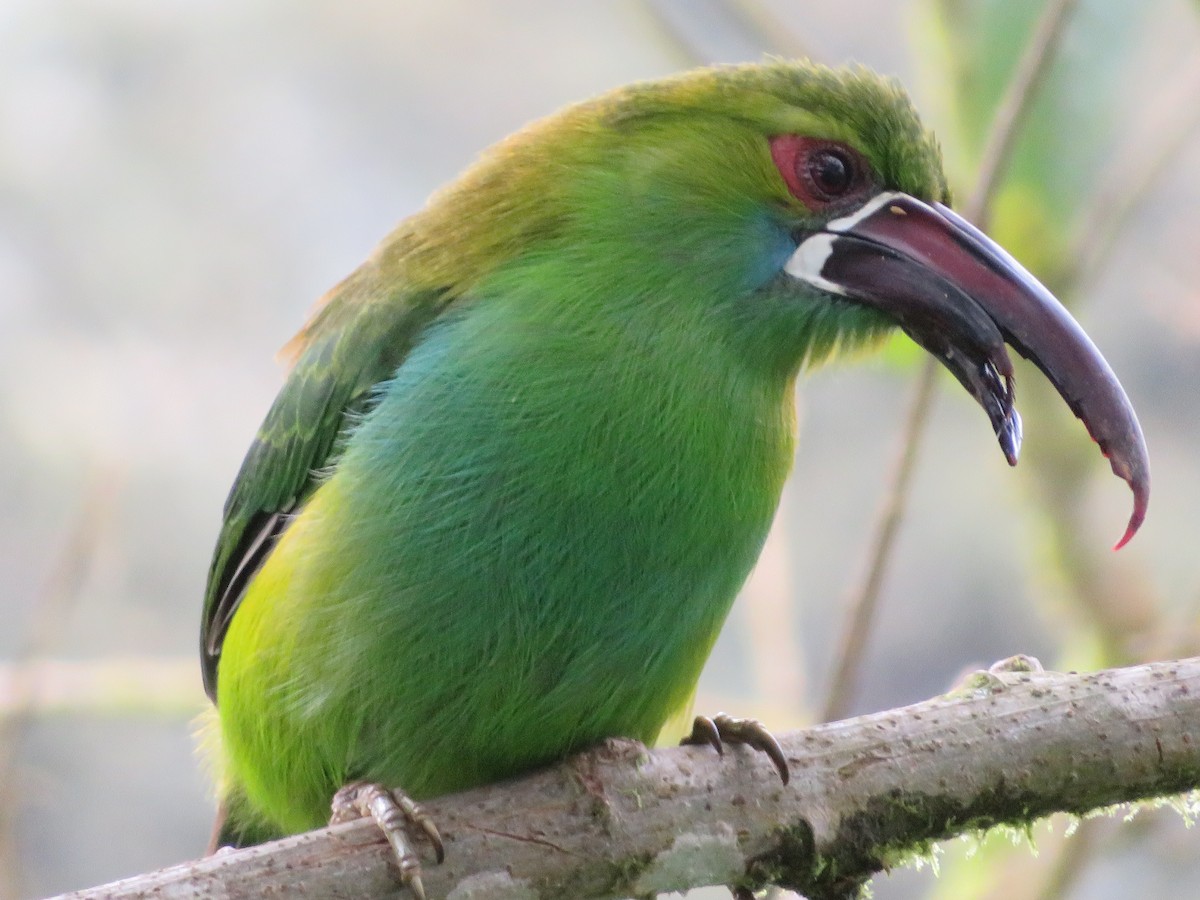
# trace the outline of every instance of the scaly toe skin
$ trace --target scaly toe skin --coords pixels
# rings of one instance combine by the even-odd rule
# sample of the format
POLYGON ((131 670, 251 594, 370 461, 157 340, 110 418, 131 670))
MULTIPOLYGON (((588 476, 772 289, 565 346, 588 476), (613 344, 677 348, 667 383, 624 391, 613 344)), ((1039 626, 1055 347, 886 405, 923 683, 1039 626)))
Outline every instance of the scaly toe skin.
POLYGON ((747 718, 736 718, 720 712, 715 717, 695 716, 692 734, 684 738, 681 744, 690 745, 708 744, 723 756, 723 742, 744 744, 766 754, 776 768, 784 785, 788 784, 790 777, 789 767, 781 746, 772 734, 758 720, 747 718))
POLYGON ((421 865, 407 838, 404 826, 411 824, 420 828, 432 843, 438 864, 444 861, 444 846, 436 825, 417 803, 400 791, 390 790, 379 783, 355 782, 342 787, 333 797, 330 825, 367 817, 372 818, 388 840, 397 860, 402 882, 417 900, 427 900, 421 877, 421 865))

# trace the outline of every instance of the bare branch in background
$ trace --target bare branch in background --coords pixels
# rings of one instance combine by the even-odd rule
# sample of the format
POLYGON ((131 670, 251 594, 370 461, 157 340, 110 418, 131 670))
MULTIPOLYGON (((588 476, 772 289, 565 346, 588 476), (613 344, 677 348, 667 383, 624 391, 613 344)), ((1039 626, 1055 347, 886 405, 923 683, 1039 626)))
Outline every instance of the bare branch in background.
POLYGON ((817 59, 789 27, 759 3, 748 0, 643 0, 641 7, 672 51, 689 65, 699 65, 759 58, 766 54, 785 57, 817 59))
POLYGON ((1127 225, 1131 215, 1163 175, 1200 124, 1200 56, 1192 55, 1184 70, 1173 80, 1163 85, 1162 93, 1151 96, 1138 121, 1122 131, 1126 139, 1114 152, 1099 179, 1100 186, 1087 209, 1078 219, 1078 231, 1067 258, 1070 269, 1063 280, 1080 292, 1104 269, 1116 239, 1127 225), (1155 135, 1155 140, 1147 141, 1146 135, 1155 135))
POLYGON ((71 615, 90 566, 106 520, 111 513, 119 480, 110 472, 94 472, 88 482, 78 508, 33 605, 24 640, 13 657, 12 676, 6 687, 12 710, 9 715, 0 715, 0 874, 0 898, 21 896, 21 866, 15 847, 15 819, 22 802, 17 759, 26 733, 33 719, 33 699, 39 690, 38 671, 27 665, 33 659, 44 656, 55 646, 71 615))
POLYGON ((194 658, 150 657, 116 657, 104 659, 84 660, 48 658, 31 659, 19 664, 0 664, 0 728, 7 720, 35 715, 39 717, 69 715, 129 717, 141 715, 151 717, 168 715, 190 718, 207 705, 198 677, 198 664, 194 658))
POLYGON ((1012 150, 1025 118, 1059 48, 1065 26, 1077 4, 1077 0, 1055 0, 1046 6, 1031 38, 1030 43, 1018 65, 994 116, 984 149, 974 188, 963 207, 963 215, 985 229, 989 207, 1011 155, 1012 150))
MULTIPOLYGON (((832 721, 847 714, 856 692, 861 661, 898 531, 907 507, 920 440, 927 427, 939 364, 931 357, 924 362, 913 391, 896 465, 874 523, 862 580, 848 597, 846 619, 822 716, 823 721, 832 721)), ((1054 0, 1046 6, 994 116, 983 154, 974 190, 964 205, 964 216, 984 228, 989 206, 1025 117, 1057 51, 1065 25, 1077 0, 1054 0)))
POLYGON ((888 479, 886 491, 873 528, 868 563, 861 583, 853 590, 847 603, 846 621, 835 658, 835 666, 820 721, 834 721, 848 714, 856 692, 859 674, 871 625, 877 612, 883 580, 907 502, 915 466, 934 397, 938 362, 931 358, 921 367, 911 399, 903 430, 900 452, 888 479))

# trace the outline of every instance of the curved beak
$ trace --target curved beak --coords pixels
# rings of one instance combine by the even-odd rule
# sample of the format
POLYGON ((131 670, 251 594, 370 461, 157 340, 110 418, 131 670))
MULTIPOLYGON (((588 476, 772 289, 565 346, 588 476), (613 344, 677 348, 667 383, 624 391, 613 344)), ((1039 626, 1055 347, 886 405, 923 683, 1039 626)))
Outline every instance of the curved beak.
POLYGON ((1137 417, 1118 379, 1091 340, 1058 300, 999 245, 943 204, 929 205, 904 193, 883 192, 847 216, 829 222, 823 230, 804 237, 784 271, 823 290, 875 308, 888 315, 919 344, 944 363, 986 411, 1009 463, 1016 464, 1021 442, 1021 422, 1014 407, 1013 370, 1005 343, 1036 365, 1045 374, 1109 459, 1113 472, 1128 483, 1133 493, 1133 513, 1117 549, 1129 540, 1144 521, 1150 492, 1147 450, 1137 417))

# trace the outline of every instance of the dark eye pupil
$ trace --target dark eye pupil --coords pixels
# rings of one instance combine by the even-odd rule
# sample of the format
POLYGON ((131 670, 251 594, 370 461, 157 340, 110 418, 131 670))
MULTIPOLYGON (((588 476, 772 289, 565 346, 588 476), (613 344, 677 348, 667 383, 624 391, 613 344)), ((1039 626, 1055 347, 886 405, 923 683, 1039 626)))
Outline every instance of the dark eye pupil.
POLYGON ((823 150, 811 155, 808 165, 808 173, 815 187, 830 197, 842 195, 851 185, 852 179, 851 163, 843 155, 832 150, 823 150))

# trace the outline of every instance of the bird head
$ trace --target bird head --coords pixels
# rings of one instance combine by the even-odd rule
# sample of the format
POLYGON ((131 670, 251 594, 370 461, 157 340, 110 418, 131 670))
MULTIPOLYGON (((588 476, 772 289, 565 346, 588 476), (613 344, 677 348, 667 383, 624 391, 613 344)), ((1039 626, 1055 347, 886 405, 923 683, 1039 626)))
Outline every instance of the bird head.
POLYGON ((900 86, 863 68, 832 69, 801 62, 708 68, 620 89, 536 123, 503 142, 432 202, 420 220, 421 248, 401 235, 405 259, 425 259, 427 281, 453 269, 467 291, 520 266, 528 283, 528 264, 567 272, 562 304, 620 302, 646 310, 665 328, 698 305, 735 323, 743 344, 766 359, 786 359, 792 371, 839 345, 863 343, 897 325, 948 368, 986 412, 1009 464, 1017 463, 1022 427, 1014 405, 1014 373, 1007 344, 1042 370, 1134 493, 1134 510, 1120 547, 1135 533, 1145 515, 1149 491, 1148 460, 1140 426, 1126 394, 1102 355, 1064 307, 1026 270, 991 239, 952 210, 938 147, 900 86), (454 234, 453 244, 427 239, 438 233, 454 234))

